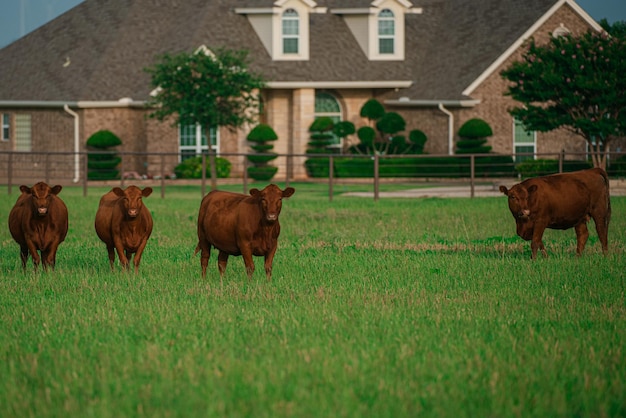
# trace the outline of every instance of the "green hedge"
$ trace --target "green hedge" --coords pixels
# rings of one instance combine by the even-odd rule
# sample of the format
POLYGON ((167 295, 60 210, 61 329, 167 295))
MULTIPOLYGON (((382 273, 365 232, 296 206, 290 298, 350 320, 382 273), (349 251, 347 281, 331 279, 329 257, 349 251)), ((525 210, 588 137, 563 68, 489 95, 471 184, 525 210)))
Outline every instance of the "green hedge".
POLYGON ((278 167, 269 165, 264 166, 251 166, 247 168, 248 176, 256 180, 264 181, 269 180, 275 175, 278 170, 278 167))
MULTIPOLYGON (((379 158, 379 177, 433 177, 448 178, 469 177, 471 169, 469 158, 447 157, 408 157, 404 158, 379 158)), ((475 177, 511 177, 515 175, 513 159, 509 156, 499 155, 484 157, 475 157, 475 177)), ((374 158, 334 158, 334 168, 335 176, 339 178, 364 177, 374 177, 374 158)), ((325 164, 327 173, 328 169, 328 158, 319 165, 325 164)), ((318 177, 323 177, 321 170, 317 170, 318 177)))
MULTIPOLYGON (((199 156, 186 159, 174 168, 174 172, 178 178, 198 179, 202 177, 202 157, 199 156)), ((227 159, 220 157, 215 157, 216 165, 217 178, 228 178, 230 174, 231 164, 227 159)), ((210 178, 211 175, 210 171, 209 158, 207 155, 206 160, 206 178, 210 178)))
MULTIPOLYGON (((559 161, 555 159, 537 159, 535 160, 527 160, 516 165, 516 170, 523 178, 527 178, 559 173, 559 161)), ((563 163, 563 172, 569 172, 592 168, 593 166, 590 162, 577 160, 565 160, 563 163)))

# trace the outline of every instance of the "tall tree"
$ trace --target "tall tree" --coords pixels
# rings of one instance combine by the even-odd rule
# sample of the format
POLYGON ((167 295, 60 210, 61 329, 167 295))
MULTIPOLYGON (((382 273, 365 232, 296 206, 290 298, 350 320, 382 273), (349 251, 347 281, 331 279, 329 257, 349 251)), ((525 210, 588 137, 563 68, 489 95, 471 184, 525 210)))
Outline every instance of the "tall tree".
POLYGON ((626 64, 626 42, 624 37, 610 35, 606 32, 589 32, 577 37, 570 34, 551 38, 547 44, 539 45, 532 38, 522 59, 501 72, 502 77, 511 82, 506 93, 522 104, 508 111, 522 122, 527 129, 545 132, 560 128, 566 129, 584 138, 589 144, 594 165, 606 169, 606 157, 613 139, 624 135, 626 131, 626 64))
MULTIPOLYGON (((145 70, 152 76, 151 84, 155 92, 147 104, 153 109, 149 116, 162 121, 171 116, 174 116, 174 125, 193 125, 198 124, 208 133, 210 128, 223 126, 235 129, 246 123, 254 122, 259 110, 259 89, 263 87, 263 77, 248 70, 247 52, 242 50, 236 51, 224 49, 219 49, 213 52, 202 46, 192 53, 182 52, 176 55, 165 54, 161 56, 157 63, 145 70)), ((209 143, 209 160, 212 189, 216 189, 215 153, 209 143)))

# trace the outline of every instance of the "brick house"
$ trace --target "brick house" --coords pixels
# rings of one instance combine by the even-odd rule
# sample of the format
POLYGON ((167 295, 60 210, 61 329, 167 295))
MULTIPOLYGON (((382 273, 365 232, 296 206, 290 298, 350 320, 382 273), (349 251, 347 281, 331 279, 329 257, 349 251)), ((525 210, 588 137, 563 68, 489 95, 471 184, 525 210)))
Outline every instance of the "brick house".
MULTIPOLYGON (((227 0, 150 1, 146 0, 87 0, 56 19, 0 50, 0 110, 3 126, 0 150, 83 152, 87 138, 96 131, 108 128, 122 139, 121 151, 173 153, 165 162, 168 173, 179 162, 179 153, 196 153, 207 148, 197 127, 181 127, 147 118, 145 103, 150 93, 149 75, 144 71, 160 54, 220 47, 249 50, 250 68, 264 75, 267 85, 263 92, 263 119, 279 134, 273 150, 282 154, 304 154, 309 137, 308 128, 316 117, 323 114, 360 125, 366 124, 359 115, 361 106, 371 97, 380 100, 388 110, 400 113, 407 121, 406 132, 418 128, 427 134, 426 151, 432 154, 453 153, 457 129, 468 119, 477 117, 488 121, 494 132, 489 144, 499 153, 585 151, 586 141, 561 130, 544 134, 523 132, 507 112, 514 102, 503 94, 507 85, 498 73, 521 55, 523 41, 531 37, 541 41, 564 32, 579 33, 602 28, 572 0, 227 0)), ((235 132, 222 127, 209 135, 219 153, 249 153, 246 135, 252 127, 245 127, 235 132)), ((130 168, 142 173, 158 173, 160 162, 154 157, 133 157, 130 168)), ((293 159, 292 178, 304 177, 303 157, 293 159)), ((79 176, 78 160, 66 167, 79 176)), ((234 165, 232 175, 241 175, 242 167, 234 165)), ((278 161, 281 171, 287 165, 278 161)))

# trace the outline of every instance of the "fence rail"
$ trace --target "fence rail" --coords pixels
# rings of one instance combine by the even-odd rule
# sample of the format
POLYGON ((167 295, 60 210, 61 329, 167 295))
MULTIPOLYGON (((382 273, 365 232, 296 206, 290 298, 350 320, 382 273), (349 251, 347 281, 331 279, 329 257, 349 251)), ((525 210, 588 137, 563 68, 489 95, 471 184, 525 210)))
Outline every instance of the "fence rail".
MULTIPOLYGON (((296 154, 279 154, 270 164, 277 166, 279 171, 270 181, 288 183, 296 181, 328 182, 328 196, 332 202, 335 184, 357 183, 361 184, 370 182, 375 200, 379 199, 381 185, 400 182, 417 183, 440 181, 456 181, 469 186, 470 196, 474 198, 476 182, 520 179, 522 174, 518 170, 514 158, 524 157, 530 159, 549 160, 553 163, 545 174, 552 172, 563 172, 565 166, 588 161, 585 153, 527 153, 514 155, 492 154, 439 155, 424 154, 414 155, 296 154)), ((189 184, 190 180, 175 177, 174 168, 180 159, 180 153, 170 153, 117 152, 120 161, 115 170, 120 173, 114 181, 90 180, 88 156, 94 152, 14 152, 0 151, 0 184, 6 184, 10 195, 14 186, 22 184, 33 184, 39 181, 65 185, 83 185, 83 195, 87 195, 89 187, 116 184, 122 187, 134 182, 148 182, 160 186, 161 197, 165 197, 166 185, 189 184)), ((235 153, 219 153, 218 158, 229 160, 231 168, 229 176, 212 180, 206 175, 209 157, 202 153, 200 175, 190 183, 200 185, 203 196, 208 188, 221 184, 242 184, 243 192, 247 193, 249 184, 252 180, 248 174, 248 169, 252 164, 247 157, 251 154, 235 153)), ((617 161, 624 153, 609 154, 609 161, 617 161)))

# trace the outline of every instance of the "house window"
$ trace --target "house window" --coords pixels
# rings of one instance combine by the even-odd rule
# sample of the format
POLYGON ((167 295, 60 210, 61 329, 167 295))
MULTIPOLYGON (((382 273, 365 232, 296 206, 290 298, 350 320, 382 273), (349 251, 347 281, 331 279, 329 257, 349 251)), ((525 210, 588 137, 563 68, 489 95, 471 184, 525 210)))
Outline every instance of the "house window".
POLYGON ((395 54, 395 20, 393 12, 388 9, 383 9, 378 16, 378 36, 379 54, 395 54))
POLYGON ((17 114, 19 115, 15 115, 15 151, 24 151, 28 152, 32 151, 32 146, 31 115, 27 114, 25 115, 21 115, 17 114))
MULTIPOLYGON (((331 118, 335 124, 342 120, 342 115, 340 103, 335 96, 328 92, 322 91, 316 91, 315 98, 315 119, 325 116, 331 118)), ((334 137, 334 143, 331 147, 339 148, 342 146, 340 138, 334 137)))
POLYGON ((521 121, 514 119, 514 147, 515 161, 516 163, 535 158, 536 148, 536 135, 535 131, 527 131, 521 121), (532 153, 532 155, 528 155, 528 153, 532 153), (519 154, 527 154, 525 155, 517 155, 519 154))
POLYGON ((2 128, 1 135, 0 139, 3 141, 8 141, 10 138, 10 115, 6 113, 2 113, 2 128))
MULTIPOLYGON (((206 153, 209 149, 209 142, 205 130, 200 125, 196 124, 197 125, 179 125, 179 132, 180 156, 180 161, 206 153)), ((219 153, 219 139, 218 130, 212 127, 209 131, 209 136, 211 148, 216 154, 219 153)))
POLYGON ((283 51, 284 54, 299 54, 299 17, 297 12, 293 9, 287 9, 282 16, 282 29, 283 51))

